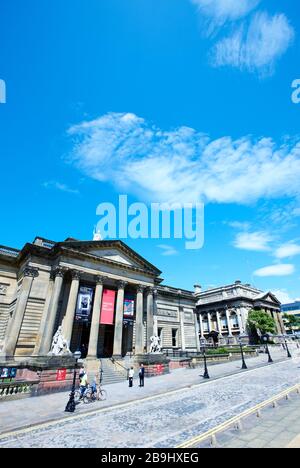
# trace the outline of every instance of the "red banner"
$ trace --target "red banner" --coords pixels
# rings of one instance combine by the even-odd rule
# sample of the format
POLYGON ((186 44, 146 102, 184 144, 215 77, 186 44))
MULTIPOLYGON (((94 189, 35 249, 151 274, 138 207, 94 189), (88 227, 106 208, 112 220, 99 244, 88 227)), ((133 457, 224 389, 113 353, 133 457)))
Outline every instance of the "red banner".
POLYGON ((103 294, 101 311, 101 315, 100 324, 105 325, 112 325, 114 324, 115 302, 116 296, 116 292, 111 290, 104 289, 103 294))
POLYGON ((57 373, 56 377, 56 381, 64 381, 66 380, 67 370, 65 369, 60 369, 62 370, 58 370, 57 373))

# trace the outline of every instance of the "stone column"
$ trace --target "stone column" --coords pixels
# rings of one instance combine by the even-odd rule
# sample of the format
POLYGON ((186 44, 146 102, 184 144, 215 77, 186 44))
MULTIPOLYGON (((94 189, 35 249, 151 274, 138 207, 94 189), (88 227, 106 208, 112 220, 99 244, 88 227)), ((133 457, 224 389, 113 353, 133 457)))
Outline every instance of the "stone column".
POLYGON ((179 309, 180 319, 181 337, 181 348, 184 352, 186 349, 185 335, 184 328, 184 316, 185 316, 183 308, 180 311, 179 309))
POLYGON ((199 318, 200 330, 201 338, 205 338, 204 333, 203 318, 201 313, 199 313, 199 318))
POLYGON ((209 331, 211 333, 213 328, 212 323, 211 314, 209 311, 207 314, 208 321, 209 331))
POLYGON ((229 336, 231 337, 233 336, 232 334, 232 330, 230 317, 230 313, 228 308, 226 308, 226 315, 228 327, 229 336))
POLYGON ((10 327, 8 333, 8 337, 3 350, 1 354, 7 357, 13 357, 15 353, 16 348, 26 308, 32 285, 34 278, 38 276, 38 270, 34 268, 28 267, 24 271, 24 275, 21 288, 15 309, 10 327))
POLYGON ((127 283, 121 280, 118 284, 118 290, 116 308, 115 327, 114 340, 113 355, 117 357, 122 357, 122 347, 123 327, 124 305, 124 301, 125 287, 127 283))
POLYGON ((63 325, 62 333, 68 344, 70 347, 74 322, 77 303, 79 289, 80 279, 80 272, 75 270, 72 273, 72 280, 68 303, 66 312, 65 316, 63 320, 63 325))
MULTIPOLYGON (((147 291, 147 350, 149 353, 151 344, 150 339, 154 334, 154 312, 156 297, 156 290, 150 287, 147 291)), ((157 335, 157 330, 156 333, 157 335)))
POLYGON ((35 346, 33 354, 33 356, 39 356, 41 352, 41 348, 43 341, 48 319, 49 311, 50 306, 53 293, 54 285, 54 276, 51 272, 50 274, 47 295, 40 325, 38 335, 35 346))
POLYGON ((237 309, 236 312, 238 320, 240 332, 240 334, 244 334, 245 329, 244 331, 242 316, 241 311, 240 309, 237 309))
POLYGON ((94 302, 93 306, 91 327, 89 341, 88 353, 87 358, 90 359, 97 359, 98 341, 100 324, 103 289, 104 277, 100 276, 97 279, 94 302))
POLYGON ((143 299, 144 287, 140 285, 139 285, 137 290, 136 309, 136 316, 135 339, 135 354, 143 354, 144 352, 144 337, 143 314, 143 299))
POLYGON ((41 339, 41 344, 39 352, 40 355, 47 355, 50 350, 53 336, 55 332, 54 330, 56 319, 59 301, 61 293, 65 271, 59 268, 53 272, 53 277, 55 277, 52 295, 49 307, 47 319, 43 332, 42 331, 43 335, 41 339))
POLYGON ((194 313, 195 330, 196 340, 196 347, 198 352, 200 352, 200 331, 199 324, 198 320, 197 313, 194 313))
POLYGON ((218 326, 218 330, 221 337, 222 339, 222 325, 220 316, 220 312, 218 311, 216 311, 217 322, 218 326))

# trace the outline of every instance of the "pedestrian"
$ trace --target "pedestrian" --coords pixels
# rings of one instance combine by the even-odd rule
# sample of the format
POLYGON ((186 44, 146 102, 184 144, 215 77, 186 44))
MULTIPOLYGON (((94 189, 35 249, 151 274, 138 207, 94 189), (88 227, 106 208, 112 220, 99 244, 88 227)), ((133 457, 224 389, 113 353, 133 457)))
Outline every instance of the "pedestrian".
POLYGON ((87 390, 88 384, 88 378, 87 374, 84 369, 81 369, 79 376, 80 380, 80 389, 81 395, 80 399, 82 399, 86 390, 87 390))
POLYGON ((134 369, 132 366, 131 369, 129 371, 129 386, 130 388, 133 387, 134 370, 134 369))
POLYGON ((139 375, 140 385, 139 385, 140 387, 144 387, 145 371, 145 369, 143 363, 141 363, 139 371, 139 375))

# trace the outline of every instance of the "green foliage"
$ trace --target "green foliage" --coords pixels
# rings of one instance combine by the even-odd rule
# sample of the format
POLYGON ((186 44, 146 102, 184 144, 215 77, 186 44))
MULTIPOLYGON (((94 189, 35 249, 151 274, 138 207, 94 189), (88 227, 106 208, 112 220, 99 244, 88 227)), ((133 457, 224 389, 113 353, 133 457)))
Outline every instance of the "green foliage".
POLYGON ((293 315, 288 314, 284 314, 284 316, 283 316, 286 328, 292 331, 293 331, 294 328, 300 327, 300 318, 293 315))
POLYGON ((249 312, 248 323, 248 328, 253 334, 262 335, 270 333, 273 334, 276 332, 276 325, 275 321, 269 314, 262 310, 252 310, 249 312))

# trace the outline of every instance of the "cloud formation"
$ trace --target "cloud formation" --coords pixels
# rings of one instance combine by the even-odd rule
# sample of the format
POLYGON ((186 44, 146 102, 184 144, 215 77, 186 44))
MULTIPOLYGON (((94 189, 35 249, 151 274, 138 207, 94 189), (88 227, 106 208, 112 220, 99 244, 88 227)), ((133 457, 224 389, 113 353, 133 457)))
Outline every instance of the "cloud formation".
POLYGON ((245 250, 262 252, 271 250, 270 244, 274 238, 265 232, 254 232, 252 233, 244 232, 237 234, 234 242, 234 246, 239 249, 245 250))
POLYGON ((272 277, 289 276, 295 273, 295 266, 292 264, 280 264, 276 265, 273 265, 269 266, 259 269, 254 272, 254 276, 263 277, 272 277))
POLYGON ((199 13, 203 16, 209 19, 211 23, 211 28, 215 27, 219 27, 223 25, 228 21, 233 21, 244 17, 248 15, 251 11, 257 7, 261 0, 197 0, 191 0, 198 8, 199 13))
POLYGON ((76 166, 89 177, 101 181, 109 181, 120 189, 133 193, 141 193, 151 201, 189 203, 204 202, 249 204, 261 199, 275 199, 281 197, 300 197, 300 141, 295 140, 278 145, 270 138, 255 139, 247 135, 234 141, 230 136, 212 140, 206 135, 188 127, 181 127, 169 131, 158 128, 133 114, 110 113, 92 121, 87 121, 73 127, 68 131, 75 141, 71 159, 76 166))
POLYGON ((257 13, 252 19, 248 27, 242 26, 229 37, 223 39, 217 43, 214 49, 213 60, 215 66, 232 66, 244 70, 252 72, 258 71, 262 74, 269 75, 273 72, 276 62, 287 50, 293 41, 294 37, 294 30, 290 25, 285 15, 281 14, 270 16, 266 13, 257 13))
POLYGON ((275 255, 278 259, 289 258, 293 257, 297 255, 300 255, 300 245, 293 243, 288 243, 283 245, 276 250, 275 255))

